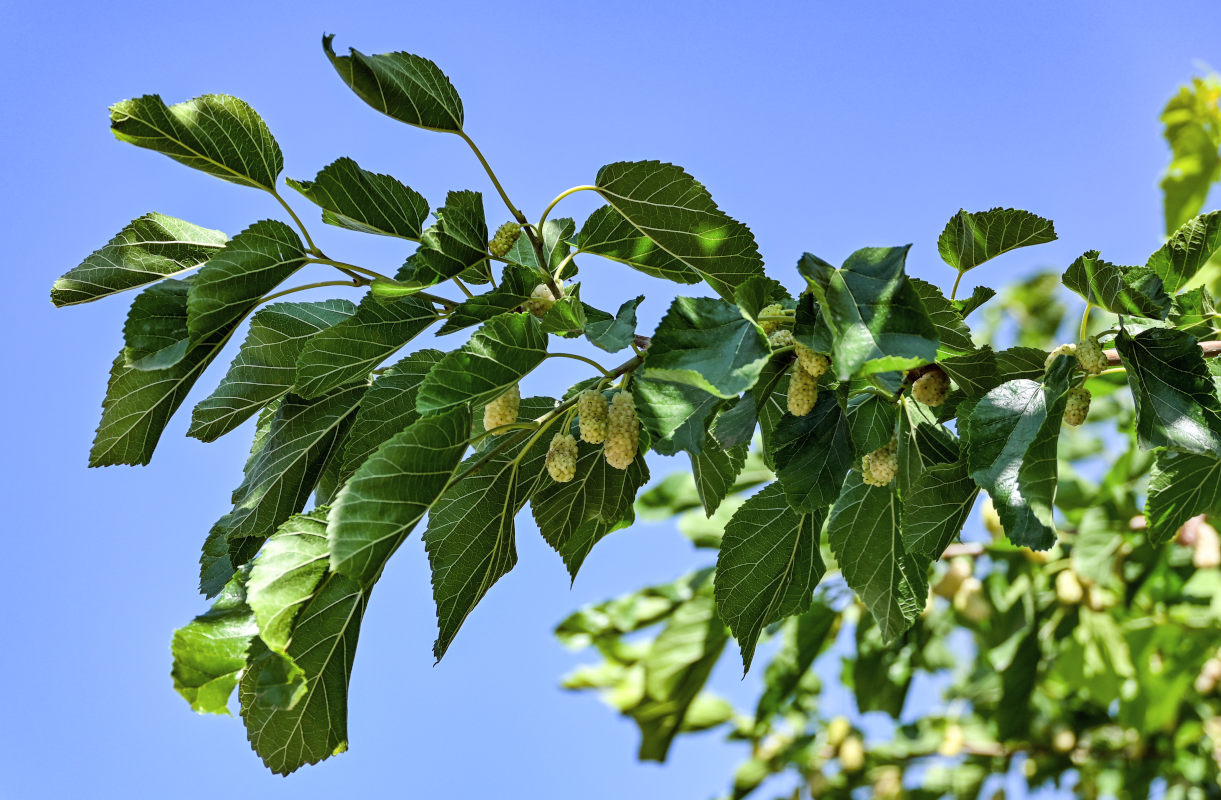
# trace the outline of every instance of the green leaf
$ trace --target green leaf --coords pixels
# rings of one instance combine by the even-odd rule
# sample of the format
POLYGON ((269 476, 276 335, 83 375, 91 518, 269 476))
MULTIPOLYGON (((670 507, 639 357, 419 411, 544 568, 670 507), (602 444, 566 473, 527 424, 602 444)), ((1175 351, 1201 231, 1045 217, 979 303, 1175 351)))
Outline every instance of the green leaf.
POLYGON ((700 274, 711 287, 726 300, 733 301, 733 289, 749 276, 763 274, 763 266, 754 237, 746 226, 720 211, 703 185, 677 166, 654 161, 614 163, 600 168, 595 182, 599 193, 640 232, 658 244, 666 253, 700 274))
MULTIPOLYGON (((529 268, 536 274, 531 288, 545 282, 543 271, 552 274, 572 251, 569 242, 575 230, 575 221, 570 218, 554 218, 544 222, 542 229, 541 246, 546 262, 541 262, 529 236, 523 231, 505 256, 506 261, 529 268)), ((561 274, 561 278, 567 279, 577 271, 571 261, 561 274)))
POLYGON ((631 383, 639 420, 652 439, 652 448, 662 455, 673 455, 680 451, 699 454, 704 444, 708 418, 714 413, 722 400, 716 396, 693 386, 657 381, 637 376, 631 383))
POLYGON ((511 570, 516 563, 514 518, 532 493, 542 471, 548 444, 541 436, 526 453, 521 453, 531 431, 513 431, 502 435, 510 438, 493 453, 472 456, 458 468, 459 480, 437 500, 430 513, 424 540, 432 571, 432 584, 439 629, 433 652, 438 661, 442 658, 465 619, 496 581, 511 570), (485 460, 480 469, 472 472, 474 465, 485 460))
POLYGON ((677 297, 655 332, 644 363, 644 377, 693 386, 723 398, 732 398, 752 387, 770 356, 767 340, 757 325, 742 316, 736 306, 717 299, 677 297))
POLYGON ((295 382, 298 356, 311 338, 320 332, 349 318, 355 313, 355 307, 348 300, 334 299, 320 302, 286 302, 265 306, 252 316, 247 337, 224 378, 210 395, 195 406, 188 435, 209 443, 234 429, 268 403, 285 394, 295 382))
POLYGON ((1170 451, 1157 452, 1150 478, 1146 511, 1150 539, 1158 545, 1172 538, 1180 527, 1192 517, 1216 510, 1221 502, 1221 460, 1208 456, 1170 451))
POLYGON ((1139 445, 1144 448, 1169 447, 1202 454, 1221 455, 1221 405, 1198 343, 1190 334, 1171 329, 1151 328, 1132 336, 1122 330, 1115 343, 1125 368, 1136 407, 1136 428, 1139 445))
POLYGON ((336 55, 332 47, 333 33, 323 36, 323 47, 333 66, 347 85, 370 106, 395 119, 417 127, 446 132, 460 133, 463 125, 463 109, 461 100, 448 77, 430 60, 406 52, 366 55, 350 47, 348 56, 336 55))
POLYGON ((764 672, 764 690, 756 704, 755 719, 761 722, 782 710, 796 692, 801 681, 807 674, 814 660, 827 644, 834 639, 832 630, 839 615, 823 601, 816 599, 808 610, 785 623, 783 638, 779 650, 764 672))
POLYGON ((341 575, 327 574, 298 613, 286 654, 303 673, 305 689, 299 700, 289 708, 269 701, 260 689, 265 686, 264 670, 278 662, 268 659, 259 659, 253 662, 242 677, 239 690, 242 712, 251 744, 266 766, 277 774, 286 775, 307 764, 312 764, 347 750, 347 691, 361 623, 368 597, 353 581, 341 575))
POLYGON ((1023 210, 995 208, 988 211, 971 213, 961 210, 949 220, 938 240, 938 250, 943 260, 960 272, 965 272, 999 255, 1021 247, 1051 242, 1057 239, 1053 222, 1023 210))
POLYGON ((984 345, 972 353, 940 359, 938 364, 946 374, 968 398, 979 398, 1002 382, 997 363, 997 357, 990 346, 984 345))
POLYGON ((641 295, 623 303, 614 317, 589 306, 584 306, 586 319, 585 334, 590 343, 607 352, 617 352, 629 346, 634 340, 637 321, 636 316, 637 307, 645 298, 641 295))
POLYGON ((744 671, 749 671, 757 641, 766 626, 809 608, 813 591, 825 572, 818 541, 823 519, 822 513, 799 513, 792 510, 779 483, 772 483, 748 499, 726 526, 718 558, 715 579, 717 609, 741 647, 744 671))
POLYGON ((898 474, 896 483, 900 498, 905 499, 919 476, 927 469, 937 464, 953 462, 959 458, 959 448, 957 438, 944 426, 939 424, 930 409, 908 398, 904 398, 900 403, 899 429, 897 439, 898 474))
POLYGON ((580 284, 573 284, 564 291, 564 296, 550 307, 541 319, 542 327, 544 332, 558 334, 571 338, 581 335, 586 327, 587 321, 585 313, 586 305, 580 301, 580 284))
POLYGON ((315 485, 325 461, 342 438, 366 390, 365 386, 353 386, 311 401, 290 394, 281 402, 271 420, 265 440, 248 464, 244 481, 234 492, 234 509, 219 520, 214 527, 213 535, 223 535, 228 544, 231 563, 236 566, 249 561, 257 552, 263 541, 291 516, 301 511, 315 485))
POLYGON ((445 489, 466 448, 471 426, 470 409, 458 405, 442 413, 419 419, 385 442, 361 465, 339 492, 329 518, 327 530, 332 570, 353 578, 363 586, 372 586, 389 559, 445 489))
POLYGON ((393 177, 361 169, 353 159, 342 157, 323 168, 313 181, 287 179, 286 183, 323 209, 322 220, 329 224, 360 232, 393 236, 415 241, 420 239, 424 222, 430 211, 425 198, 393 177))
POLYGON ((162 153, 188 166, 225 180, 275 193, 276 181, 284 165, 281 150, 264 122, 250 106, 240 99, 224 95, 206 95, 168 107, 157 94, 117 102, 110 108, 111 130, 119 140, 162 153))
POLYGON ((1220 315, 1218 313, 1212 296, 1205 287, 1197 287, 1173 297, 1173 305, 1169 317, 1174 327, 1191 335, 1200 341, 1209 341, 1218 339, 1221 335, 1220 315))
POLYGON ((961 531, 974 505, 979 489, 968 473, 966 461, 960 460, 949 463, 936 464, 927 468, 912 482, 909 490, 903 494, 902 539, 906 553, 933 561, 940 559, 946 548, 961 531))
POLYGON ((892 401, 871 393, 862 393, 848 398, 846 416, 849 434, 856 456, 862 456, 885 445, 894 437, 898 418, 898 406, 892 401))
POLYGON ((1170 308, 1171 300, 1163 288, 1162 281, 1149 267, 1128 267, 1115 265, 1101 259, 1099 251, 1091 250, 1077 258, 1061 277, 1065 286, 1075 292, 1088 302, 1114 313, 1164 319, 1170 308))
POLYGON ((613 207, 608 205, 595 210, 586 220, 576 240, 576 246, 580 252, 588 252, 619 262, 650 276, 683 284, 698 284, 701 279, 700 273, 666 251, 661 246, 638 229, 613 207))
POLYGON ((172 676, 175 690, 199 713, 228 714, 227 704, 246 662, 246 652, 253 637, 259 633, 255 618, 246 603, 245 574, 241 573, 232 578, 217 597, 210 610, 175 632, 171 646, 173 658, 172 676))
POLYGON ((1164 195, 1165 230, 1168 235, 1198 213, 1206 201, 1212 184, 1221 178, 1221 112, 1216 101, 1217 83, 1214 77, 1202 78, 1194 77, 1190 87, 1182 87, 1163 109, 1161 119, 1164 125, 1164 137, 1171 147, 1173 156, 1160 184, 1164 195))
POLYGON ((1045 363, 1048 352, 1037 348, 1016 346, 995 353, 996 363, 999 374, 1006 380, 1020 379, 1041 380, 1045 372, 1045 363))
POLYGON ((1004 383, 979 400, 966 423, 965 439, 968 468, 972 479, 991 496, 1008 538, 1015 544, 1041 550, 1049 549, 1057 539, 1052 506, 1057 480, 1057 443, 1069 386, 1069 376, 1075 365, 1075 358, 1061 356, 1049 367, 1044 384, 1022 378, 1004 383))
POLYGON ((574 423, 571 433, 578 438, 578 457, 575 479, 566 483, 558 483, 544 476, 539 479, 537 488, 530 499, 532 515, 544 539, 561 556, 573 580, 594 545, 610 532, 629 525, 634 521, 633 502, 638 491, 650 478, 644 458, 637 458, 624 470, 615 469, 607 464, 601 447, 580 442, 578 428, 574 423))
POLYGON ((847 419, 832 391, 822 391, 810 413, 799 418, 787 413, 775 428, 768 447, 774 461, 777 477, 791 506, 797 511, 808 512, 820 511, 835 502, 843 485, 845 474, 853 464, 853 451, 847 419))
POLYGON ((421 246, 412 257, 405 268, 396 279, 413 287, 425 288, 457 276, 487 259, 488 233, 481 193, 473 191, 452 191, 447 194, 445 205, 436 211, 436 223, 422 233, 421 246))
POLYGON ((845 580, 871 612, 885 641, 892 642, 905 632, 924 606, 927 598, 914 590, 912 572, 916 567, 904 552, 900 534, 901 504, 892 488, 870 486, 863 483, 859 472, 852 470, 848 475, 841 494, 831 511, 827 527, 827 537, 845 580))
POLYGON ((408 355, 390 367, 375 380, 365 395, 349 432, 344 449, 344 459, 341 474, 345 480, 385 441, 416 421, 420 416, 416 408, 416 396, 419 386, 431 368, 443 357, 444 352, 434 349, 424 349, 408 355))
POLYGON ((150 213, 134 220, 106 244, 56 281, 51 289, 51 301, 57 307, 80 304, 188 272, 206 261, 226 244, 227 238, 222 232, 197 226, 179 219, 156 213, 150 213))
POLYGON ((976 286, 970 297, 963 299, 957 299, 950 301, 957 309, 963 318, 967 318, 970 314, 996 295, 996 291, 988 287, 982 286, 976 286))
POLYGON ((218 331, 235 324, 254 308, 262 297, 271 291, 305 264, 306 255, 298 235, 285 224, 276 220, 265 220, 255 223, 229 241, 221 251, 215 254, 192 279, 188 296, 188 326, 192 343, 203 341, 218 331))
POLYGON ((306 343, 297 359, 294 391, 304 397, 317 397, 350 383, 367 380, 371 371, 429 327, 437 318, 429 303, 411 296, 384 302, 368 293, 361 301, 354 315, 316 335, 306 343))
POLYGON ((1147 267, 1153 270, 1161 279, 1167 293, 1176 294, 1212 257, 1221 247, 1221 211, 1214 211, 1199 216, 1184 223, 1159 250, 1152 254, 1147 262, 1147 267))
POLYGON ((423 414, 429 414, 458 405, 484 403, 498 396, 540 364, 546 355, 547 338, 538 320, 529 314, 509 313, 494 318, 483 325, 462 348, 446 354, 426 376, 417 394, 417 408, 423 414))
POLYGON ((183 359, 189 347, 187 300, 190 281, 190 276, 185 279, 168 279, 149 287, 135 297, 124 325, 124 357, 128 365, 137 370, 159 370, 171 367, 183 359))
POLYGON ((842 268, 832 273, 826 295, 828 324, 833 334, 832 366, 841 380, 856 376, 909 368, 935 361, 938 347, 937 332, 916 291, 905 275, 904 265, 908 247, 892 248, 867 248, 853 252, 842 268))
POLYGON ((317 509, 309 513, 292 516, 269 538, 252 567, 247 588, 247 601, 258 624, 259 637, 272 651, 285 654, 291 641, 294 622, 300 610, 311 598, 326 572, 328 555, 326 531, 328 512, 324 509, 317 509))
POLYGON ((971 333, 964 321, 964 317, 951 301, 946 298, 936 286, 916 278, 908 278, 909 282, 919 297, 936 331, 942 355, 961 355, 973 352, 976 348, 971 338, 971 333))
POLYGON ((452 310, 438 331, 438 335, 445 335, 486 321, 501 314, 520 310, 542 278, 537 271, 515 264, 507 264, 503 270, 501 281, 497 288, 463 301, 452 310))
POLYGON ((699 454, 689 454, 696 489, 706 516, 711 517, 725 498, 734 488, 735 483, 744 468, 750 445, 745 443, 726 448, 720 447, 709 432, 699 454))

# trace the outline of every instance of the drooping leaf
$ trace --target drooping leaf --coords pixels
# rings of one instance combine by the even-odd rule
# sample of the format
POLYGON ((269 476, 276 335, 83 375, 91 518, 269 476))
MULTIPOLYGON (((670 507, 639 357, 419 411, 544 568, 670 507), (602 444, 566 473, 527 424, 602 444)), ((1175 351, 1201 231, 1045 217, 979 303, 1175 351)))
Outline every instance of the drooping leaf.
POLYGON ((840 493, 845 474, 853 463, 853 451, 847 420, 833 392, 822 391, 809 414, 799 417, 787 414, 777 424, 768 447, 774 461, 777 477, 791 506, 797 511, 808 512, 821 511, 834 502, 840 493))
POLYGON ((1177 293, 1212 257, 1221 247, 1221 211, 1214 211, 1186 221, 1160 249, 1151 255, 1146 265, 1161 278, 1165 291, 1172 295, 1177 293))
POLYGON ((841 494, 831 509, 827 527, 827 537, 847 583, 857 594, 875 619, 885 641, 892 642, 905 632, 925 604, 926 596, 915 592, 910 574, 914 566, 904 551, 900 534, 901 504, 892 488, 871 486, 864 483, 858 471, 849 472, 841 494))
POLYGON ((276 220, 265 220, 255 223, 230 240, 222 250, 212 256, 192 279, 188 296, 188 326, 192 343, 203 341, 218 331, 239 321, 257 305, 258 301, 305 264, 306 255, 298 235, 285 224, 276 220))
POLYGON ((1128 267, 1115 265, 1101 259, 1099 251, 1088 251, 1073 262, 1062 276, 1064 285, 1089 302, 1111 312, 1160 319, 1165 318, 1171 302, 1163 287, 1161 278, 1148 267, 1128 267))
POLYGON ((1210 456, 1161 450, 1157 455, 1151 472, 1146 509, 1146 516, 1150 539, 1156 544, 1168 541, 1184 523, 1198 514, 1215 511, 1221 504, 1221 460, 1210 456))
POLYGON ((736 306, 717 299, 677 297, 660 323, 652 339, 644 365, 644 377, 693 386, 723 398, 732 398, 753 386, 770 354, 767 339, 756 325, 742 316, 736 306))
POLYGON ((612 206, 608 205, 599 208, 589 215, 577 237, 576 244, 579 251, 592 253, 627 265, 647 275, 682 284, 697 284, 702 279, 697 271, 669 253, 637 228, 612 206))
POLYGON ((1169 447, 1191 452, 1221 456, 1221 406, 1198 343, 1190 334, 1172 329, 1150 328, 1132 336, 1122 330, 1115 343, 1125 368, 1136 406, 1136 430, 1140 446, 1146 449, 1169 447))
POLYGON ((699 454, 705 442, 706 422, 722 401, 719 397, 692 386, 653 380, 639 376, 631 383, 639 420, 651 436, 653 449, 664 455, 672 455, 680 451, 699 454))
POLYGON ((695 270, 726 300, 732 301, 734 288, 749 276, 762 274, 762 260, 753 236, 748 228, 719 210, 705 187, 679 167, 655 161, 613 163, 601 168, 595 181, 598 192, 634 227, 687 267, 695 270))
POLYGON ((977 286, 969 297, 962 299, 956 299, 951 301, 964 319, 981 306, 997 294, 995 290, 985 286, 977 286))
POLYGON ((578 428, 574 423, 571 433, 578 438, 578 458, 574 480, 562 484, 541 476, 530 502, 532 515, 544 539, 560 555, 573 579, 594 545, 609 533, 634 521, 633 502, 638 491, 650 478, 644 458, 637 458, 624 470, 615 469, 607 464, 601 447, 579 441, 578 428))
POLYGON ((167 279, 145 289, 135 297, 124 325, 124 347, 123 356, 128 365, 137 370, 159 370, 171 367, 183 359, 189 347, 187 300, 190 281, 189 275, 186 279, 167 279))
POLYGON ((252 567, 247 587, 247 601, 258 624, 258 636, 270 649, 278 653, 285 653, 291 641, 295 620, 302 607, 309 602, 327 570, 327 510, 317 509, 309 513, 292 516, 269 538, 252 567))
POLYGON ((111 129, 118 140, 160 152, 186 165, 228 181, 273 192, 284 164, 281 150, 263 121, 248 104, 237 98, 224 95, 206 95, 168 107, 158 95, 146 95, 116 103, 110 109, 111 129))
POLYGON ((1023 379, 1007 381, 979 400, 966 423, 965 439, 970 477, 991 496, 1006 534, 1013 543, 1039 550, 1050 548, 1057 539, 1052 507, 1057 478, 1057 443, 1069 386, 1068 378, 1076 359, 1061 355, 1048 370, 1044 383, 1023 379))
POLYGON ((636 309, 645 297, 641 295, 623 303, 614 317, 585 305, 585 315, 586 319, 585 334, 590 343, 607 352, 617 352, 627 347, 633 342, 636 329, 636 309))
POLYGON ((392 301, 383 302, 368 293, 361 301, 353 316, 312 337, 301 350, 296 362, 296 378, 293 390, 304 397, 317 397, 347 384, 366 380, 373 369, 429 327, 437 318, 430 304, 411 295, 392 301))
POLYGON ((962 530, 980 490, 968 473, 966 461, 959 461, 931 465, 913 481, 910 488, 903 496, 902 539, 906 553, 933 561, 939 559, 947 547, 962 530))
POLYGON ((267 767, 277 774, 286 775, 307 764, 313 764, 347 749, 347 693, 360 627, 369 596, 352 581, 341 575, 327 574, 297 614, 287 655, 302 674, 305 689, 290 709, 269 700, 263 690, 265 669, 280 662, 268 659, 257 659, 243 675, 239 689, 243 717, 252 747, 267 767))
POLYGON ((461 100, 447 76, 430 60, 404 52, 366 55, 352 48, 347 56, 336 55, 332 47, 333 34, 323 36, 323 47, 333 66, 347 85, 370 106, 393 118, 411 125, 438 131, 460 133, 463 125, 463 109, 461 100))
POLYGON ((1040 217, 1024 210, 996 208, 987 211, 974 213, 961 210, 950 219, 938 240, 938 250, 944 261, 960 272, 965 272, 997 256, 1017 248, 1051 242, 1057 238, 1052 221, 1040 217))
POLYGON ((445 355, 426 376, 417 395, 417 409, 423 414, 435 413, 456 405, 484 403, 498 396, 540 364, 546 355, 547 339, 538 320, 528 313, 507 313, 494 318, 483 325, 462 348, 445 355))
POLYGON ((464 406, 455 406, 444 412, 419 419, 385 442, 359 467, 339 492, 329 516, 327 527, 331 569, 354 579, 363 586, 371 587, 389 559, 445 489, 466 447, 471 425, 470 409, 464 406))
POLYGON ((749 447, 748 442, 726 448, 719 446, 709 433, 699 454, 689 454, 696 488, 702 505, 707 516, 711 517, 728 494, 733 490, 735 482, 745 465, 749 447))
POLYGON ((799 513, 792 510, 779 483, 774 482, 757 493, 738 509, 726 527, 718 558, 715 579, 717 610, 741 646, 744 671, 749 671, 757 641, 765 626, 806 610, 811 601, 813 590, 825 572, 817 541, 823 520, 823 513, 799 513))
POLYGON ((246 663, 246 653, 252 638, 259 633, 254 616, 246 602, 246 573, 240 573, 232 578, 217 597, 210 610, 175 632, 171 646, 173 658, 172 676, 175 690, 199 713, 228 714, 227 704, 246 663))
POLYGON ((90 302, 109 295, 153 283, 165 277, 176 277, 201 265, 226 244, 227 238, 222 232, 197 226, 179 219, 156 213, 151 213, 135 219, 106 244, 56 281, 51 289, 51 302, 58 307, 90 302))
POLYGON ((734 301, 741 314, 757 324, 762 324, 759 319, 764 309, 773 304, 792 309, 794 304, 792 298, 781 283, 764 275, 755 275, 746 279, 735 288, 734 301))
POLYGON ((908 247, 893 248, 867 248, 854 252, 841 268, 831 275, 826 293, 827 323, 833 335, 832 367, 841 379, 887 371, 906 369, 936 360, 938 344, 937 332, 919 296, 906 277, 904 265, 908 247))
POLYGON ((284 302, 264 307, 252 316, 247 337, 225 376, 213 393, 195 406, 188 435, 209 442, 234 429, 268 403, 286 393, 294 383, 299 354, 311 338, 327 328, 350 318, 356 309, 348 300, 336 299, 318 302, 284 302))
POLYGON ((441 350, 425 349, 410 354, 397 362, 376 378, 364 397, 347 437, 341 474, 345 480, 385 441, 416 421, 419 417, 415 402, 417 391, 427 373, 445 355, 441 350))
POLYGON ((422 289, 455 277, 485 261, 487 257, 488 232, 481 193, 473 191, 452 191, 447 194, 445 205, 436 211, 436 223, 423 232, 420 247, 396 279, 400 283, 422 289))
POLYGON ((324 222, 354 231, 393 236, 415 241, 420 239, 424 222, 430 211, 425 198, 393 177, 361 169, 353 159, 342 157, 323 168, 312 181, 287 179, 286 183, 323 209, 322 218, 324 222))

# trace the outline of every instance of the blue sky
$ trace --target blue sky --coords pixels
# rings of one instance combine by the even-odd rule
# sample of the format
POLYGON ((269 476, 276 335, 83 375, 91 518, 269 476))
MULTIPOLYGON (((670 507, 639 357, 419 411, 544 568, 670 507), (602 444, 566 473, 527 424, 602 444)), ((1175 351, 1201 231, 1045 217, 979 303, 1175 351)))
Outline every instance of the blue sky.
MULTIPOLYGON (((362 791, 378 797, 701 798, 721 793, 740 754, 713 735, 680 741, 665 768, 635 763, 636 731, 588 696, 566 696, 555 683, 578 660, 551 640, 550 626, 580 604, 671 577, 707 561, 667 524, 638 525, 601 543, 570 590, 562 565, 523 518, 518 537, 520 563, 472 615, 441 666, 432 665, 434 622, 425 557, 418 536, 402 549, 379 585, 364 625, 351 691, 350 753, 284 780, 268 774, 250 752, 237 719, 197 718, 173 692, 168 678, 170 633, 205 607, 194 591, 198 547, 239 477, 248 429, 208 446, 184 438, 186 414, 170 425, 150 468, 84 468, 109 364, 121 341, 124 299, 54 312, 46 297, 51 282, 135 217, 154 209, 231 233, 279 211, 271 199, 115 141, 107 129, 108 104, 153 91, 172 103, 211 91, 239 95, 262 113, 285 151, 285 176, 308 178, 340 154, 399 177, 439 205, 446 189, 483 189, 493 226, 504 216, 482 172, 458 138, 410 129, 370 110, 342 85, 320 50, 321 33, 370 53, 402 48, 432 58, 447 71, 464 99, 468 126, 518 204, 536 214, 550 198, 612 161, 657 158, 681 164, 706 184, 724 209, 752 226, 772 275, 794 287, 793 263, 805 249, 837 263, 859 246, 913 243, 909 272, 946 286, 951 273, 936 257, 935 237, 953 212, 1015 205, 1055 219, 1060 241, 978 271, 981 281, 1001 282, 1038 265, 1063 266, 1090 247, 1116 263, 1141 263, 1162 241, 1157 177, 1168 159, 1156 113, 1202 59, 1221 66, 1217 43, 1221 9, 1215 2, 966 4, 848 3, 254 3, 73 3, 5 4, 5 187, 0 206, 9 234, 7 269, 15 284, 1 299, 10 388, 0 398, 7 424, 8 570, 0 592, 7 612, 6 724, 0 727, 0 765, 6 798, 213 796, 238 792, 301 798, 362 791)), ((606 309, 642 292, 641 329, 648 332, 669 303, 670 287, 592 259, 582 272, 582 297, 606 309)), ((404 257, 399 245, 327 228, 303 201, 295 203, 324 249, 344 260, 391 268, 404 257)), ((573 373, 568 362, 530 377, 526 393, 556 392, 573 373)), ((739 682, 729 657, 715 683, 732 696, 749 697, 754 678, 739 682)), ((590 198, 575 196, 558 213, 580 217, 594 208, 590 198)), ((220 373, 202 379, 194 399, 211 390, 220 373)), ((654 473, 685 465, 659 459, 654 473)))

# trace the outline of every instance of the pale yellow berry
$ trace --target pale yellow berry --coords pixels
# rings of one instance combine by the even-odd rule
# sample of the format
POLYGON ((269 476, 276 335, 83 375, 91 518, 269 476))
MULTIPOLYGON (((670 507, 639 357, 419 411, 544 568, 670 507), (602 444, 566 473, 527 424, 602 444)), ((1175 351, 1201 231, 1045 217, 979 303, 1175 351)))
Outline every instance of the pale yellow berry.
POLYGON ((759 311, 760 324, 765 334, 771 334, 779 329, 782 323, 776 320, 766 320, 761 318, 768 317, 779 316, 783 314, 783 306, 779 304, 770 304, 759 311))
POLYGON ((772 349, 776 349, 795 345, 795 338, 790 330, 782 328, 771 332, 768 337, 769 344, 772 349))
POLYGON ((837 748, 842 744, 851 732, 851 723, 845 716, 836 716, 829 721, 827 728, 827 742, 830 747, 837 748))
POLYGON ((1004 535, 1004 532, 1000 516, 990 496, 985 499, 981 509, 981 515, 984 527, 995 539, 1004 535))
POLYGON ((824 354, 816 352, 797 341, 795 351, 800 366, 813 377, 817 378, 827 372, 830 366, 830 359, 824 354))
POLYGON ((570 434, 558 433, 553 436, 545 461, 545 465, 549 474, 555 481, 563 483, 572 481, 575 476, 578 456, 576 439, 570 434))
POLYGON ((862 474, 864 482, 869 485, 881 487, 889 485, 897 475, 898 463, 896 442, 892 439, 890 443, 864 456, 862 460, 862 474))
POLYGON ((1198 569, 1212 569, 1221 566, 1221 541, 1215 528, 1207 522, 1200 522, 1197 527, 1195 541, 1193 547, 1193 565, 1198 569))
POLYGON ((1057 600, 1064 605, 1075 605, 1080 603, 1084 597, 1084 590, 1076 574, 1070 569, 1064 569, 1057 573, 1054 584, 1057 600))
POLYGON ((950 388, 950 383, 949 379, 941 368, 935 365, 913 382, 911 393, 912 398, 928 407, 936 407, 941 405, 945 400, 950 388))
POLYGON ((601 444, 605 439, 607 434, 608 420, 608 404, 601 392, 586 389, 579 395, 577 408, 581 438, 585 442, 593 444, 601 444))
POLYGON ((953 598, 952 604, 955 610, 973 622, 981 622, 991 617, 992 609, 984 590, 983 584, 979 579, 972 576, 965 579, 953 598))
POLYGON ((818 394, 817 379, 811 375, 798 364, 792 369, 787 398, 787 405, 789 412, 795 416, 804 416, 810 413, 817 400, 818 394))
POLYGON ((1063 418, 1064 423, 1071 426, 1079 426, 1086 420, 1090 406, 1091 398, 1090 392, 1082 386, 1078 386, 1069 390, 1063 418))
POLYGON ((520 390, 518 384, 513 384, 502 394, 487 404, 484 410, 484 429, 490 431, 494 429, 517 421, 520 402, 520 390))
POLYGON ((639 426, 632 394, 627 391, 619 391, 612 399, 608 413, 607 424, 607 432, 604 447, 604 455, 608 464, 617 469, 627 469, 636 456, 639 445, 639 426))
POLYGON ((842 768, 847 773, 854 773, 860 771, 865 765, 865 751, 863 742, 857 735, 853 734, 847 737, 840 746, 837 754, 842 768))
POLYGON ((952 559, 946 572, 933 587, 933 593, 948 600, 953 598, 964 581, 972 575, 972 564, 970 559, 964 557, 952 559))
POLYGON ((1063 355, 1076 356, 1076 345, 1072 344, 1061 344, 1049 353, 1045 361, 1045 368, 1050 368, 1052 364, 1059 356, 1063 355))
POLYGON ((509 221, 501 225, 495 233, 493 238, 489 243, 489 252, 498 258, 504 258, 521 234, 521 226, 516 222, 509 221))
MULTIPOLYGON (((524 309, 538 318, 542 318, 558 299, 547 284, 539 284, 532 292, 531 296, 523 305, 524 309)), ((561 291, 561 297, 563 289, 562 282, 557 282, 557 286, 561 291)))
POLYGON ((1076 745, 1076 737, 1072 730, 1062 726, 1056 729, 1053 735, 1052 742, 1053 749, 1057 752, 1062 753, 1067 753, 1073 750, 1076 745))
POLYGON ((1087 337, 1076 345, 1076 355, 1082 370, 1088 374, 1100 374, 1107 366, 1107 359, 1101 346, 1095 338, 1087 337))
POLYGON ((965 742, 965 737, 962 727, 956 723, 951 723, 946 728, 944 737, 938 748, 939 755, 951 758, 957 756, 961 752, 965 742))

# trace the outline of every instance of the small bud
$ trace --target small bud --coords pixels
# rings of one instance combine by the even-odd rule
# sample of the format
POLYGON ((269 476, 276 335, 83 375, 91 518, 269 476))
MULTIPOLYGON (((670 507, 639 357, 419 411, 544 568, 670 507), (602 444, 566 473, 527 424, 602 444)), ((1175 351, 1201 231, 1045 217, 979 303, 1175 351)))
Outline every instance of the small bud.
POLYGON ((489 244, 489 252, 498 258, 504 258, 521 234, 521 226, 516 222, 511 221, 503 224, 498 228, 489 244))
POLYGON ((563 483, 572 481, 575 476, 578 454, 576 441, 571 434, 563 433, 557 433, 553 437, 545 459, 545 465, 549 474, 555 481, 563 483))
POLYGON ((954 609, 971 621, 977 623, 982 622, 991 616, 992 608, 985 594, 982 583, 979 579, 972 576, 964 580, 953 600, 954 609))
POLYGON ((1206 522, 1200 522, 1196 527, 1196 536, 1193 548, 1193 565, 1198 569, 1212 569, 1221 566, 1221 541, 1215 528, 1206 522))
POLYGON ((938 749, 940 755, 951 758, 956 756, 961 752, 965 742, 964 732, 961 726, 956 723, 950 723, 946 728, 945 735, 938 749))
POLYGON ((582 441, 593 444, 601 444, 607 436, 608 404, 601 392, 587 389, 581 392, 578 398, 577 410, 582 441))
POLYGON ((998 539, 1004 535, 1004 531, 999 514, 990 496, 987 496, 981 508, 981 515, 983 524, 986 530, 992 535, 994 539, 998 539))
POLYGON ((839 747, 838 756, 841 766, 846 773, 854 773, 863 769, 865 762, 865 753, 864 744, 858 735, 850 734, 839 747))
POLYGON ((1075 748, 1077 740, 1075 735, 1071 729, 1062 726, 1057 728, 1053 734, 1052 741, 1053 748, 1056 752, 1063 753, 1067 753, 1071 751, 1075 748))
POLYGON ((845 716, 836 716, 829 721, 827 728, 827 742, 830 747, 837 748, 843 743, 851 731, 851 723, 845 716))
POLYGON ((484 429, 488 431, 517 421, 520 402, 520 390, 518 384, 513 384, 502 394, 487 404, 484 410, 484 429))
POLYGON ((939 366, 934 366, 918 378, 912 385, 911 394, 912 398, 928 407, 936 407, 941 405, 945 400, 950 388, 950 380, 939 366))

